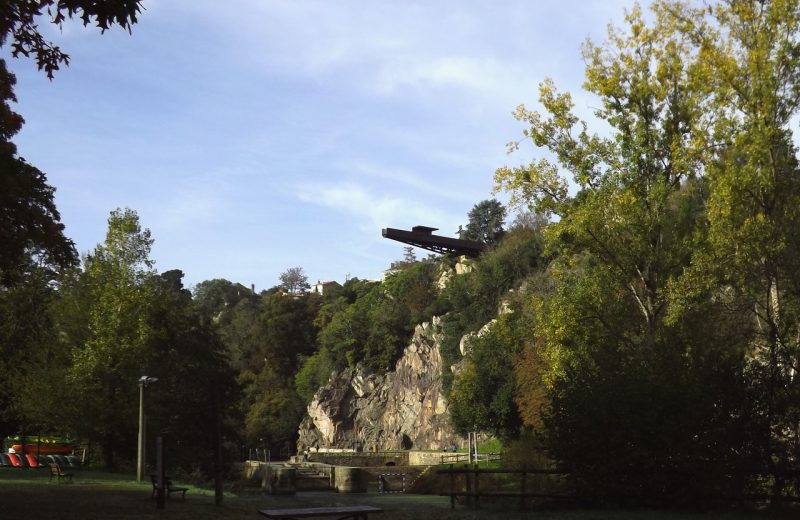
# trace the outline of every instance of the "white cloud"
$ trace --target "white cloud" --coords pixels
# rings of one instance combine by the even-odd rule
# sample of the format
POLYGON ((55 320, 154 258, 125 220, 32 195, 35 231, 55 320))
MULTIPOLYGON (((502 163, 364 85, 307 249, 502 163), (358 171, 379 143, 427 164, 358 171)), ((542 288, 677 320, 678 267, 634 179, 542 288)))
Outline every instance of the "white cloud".
POLYGON ((228 205, 223 191, 213 186, 195 186, 179 191, 168 203, 160 205, 161 209, 159 221, 164 228, 181 229, 210 219, 222 213, 228 205))
POLYGON ((388 96, 406 96, 434 89, 458 89, 496 98, 497 92, 524 85, 533 85, 558 62, 548 54, 524 54, 485 52, 494 43, 486 39, 490 33, 492 40, 514 40, 508 45, 523 47, 525 41, 540 38, 536 32, 503 34, 502 27, 509 15, 499 6, 450 3, 404 2, 365 5, 361 2, 324 2, 316 0, 254 1, 237 3, 238 8, 220 10, 217 2, 198 2, 192 6, 208 17, 216 19, 220 29, 227 32, 241 51, 235 58, 260 67, 264 73, 310 78, 327 83, 329 77, 373 95, 388 96))
POLYGON ((371 85, 375 92, 385 95, 409 94, 409 90, 419 92, 440 91, 448 92, 451 96, 458 91, 472 95, 484 102, 489 101, 495 104, 506 104, 519 101, 523 92, 535 86, 540 77, 534 72, 524 70, 515 63, 505 63, 494 57, 471 57, 455 55, 447 55, 425 60, 407 56, 382 63, 371 80, 371 85))
POLYGON ((468 201, 472 200, 459 190, 442 190, 441 185, 441 179, 433 176, 424 177, 413 170, 387 162, 387 163, 366 159, 339 162, 337 169, 341 171, 346 172, 350 175, 379 181, 389 189, 402 188, 404 192, 411 194, 427 195, 434 194, 437 198, 460 201, 468 201))
POLYGON ((310 183, 298 186, 297 197, 304 202, 330 208, 356 217, 360 229, 370 232, 383 227, 406 226, 429 223, 454 227, 453 223, 459 219, 449 215, 429 203, 420 203, 401 197, 376 193, 355 183, 346 182, 339 184, 310 183))

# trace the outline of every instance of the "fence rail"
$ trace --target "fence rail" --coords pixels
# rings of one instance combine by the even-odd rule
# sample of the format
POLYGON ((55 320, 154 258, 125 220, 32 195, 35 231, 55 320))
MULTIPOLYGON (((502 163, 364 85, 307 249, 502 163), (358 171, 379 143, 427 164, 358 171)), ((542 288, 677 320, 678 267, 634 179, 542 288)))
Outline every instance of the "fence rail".
POLYGON ((533 498, 568 499, 574 496, 557 493, 548 493, 528 491, 527 475, 531 474, 536 475, 565 475, 565 472, 558 470, 534 468, 511 469, 503 468, 490 468, 468 467, 456 468, 451 464, 449 468, 437 471, 438 474, 450 474, 450 491, 441 493, 440 496, 450 496, 451 509, 455 509, 455 503, 459 497, 465 497, 468 502, 472 502, 475 508, 479 508, 480 497, 493 497, 520 498, 520 509, 524 509, 526 499, 533 498), (480 474, 513 474, 520 475, 519 491, 508 491, 480 490, 480 474), (465 491, 456 490, 456 475, 463 475, 465 491))
POLYGON ((267 449, 257 448, 249 448, 248 451, 247 460, 251 460, 268 463, 271 462, 271 451, 267 449))
MULTIPOLYGON (((493 497, 520 498, 520 508, 524 509, 526 498, 541 498, 563 500, 580 500, 588 498, 579 496, 575 493, 532 491, 528 481, 528 475, 537 475, 566 476, 570 474, 563 470, 536 468, 509 469, 505 468, 481 468, 474 466, 455 467, 451 463, 449 468, 438 470, 438 474, 450 475, 450 492, 440 492, 440 496, 449 496, 452 510, 458 498, 466 498, 467 503, 479 509, 481 497, 493 497), (519 491, 501 490, 481 490, 480 479, 480 474, 503 474, 520 475, 520 480, 518 486, 519 491), (463 475, 463 490, 457 489, 456 476, 463 475)), ((736 502, 749 501, 760 502, 764 501, 800 503, 800 496, 796 494, 790 494, 791 484, 788 489, 784 488, 782 493, 751 493, 737 496, 717 495, 702 496, 702 500, 724 500, 736 502)), ((800 470, 778 471, 781 477, 798 479, 800 475, 800 470)), ((771 476, 760 472, 754 472, 746 475, 750 477, 766 477, 771 476)), ((795 487, 795 493, 800 492, 800 488, 795 487)), ((691 474, 686 476, 691 479, 691 474)))
MULTIPOLYGON (((440 456, 440 464, 451 464, 463 462, 468 463, 472 462, 469 453, 445 453, 440 456)), ((473 454, 473 459, 475 463, 487 463, 491 461, 502 460, 502 454, 498 453, 478 454, 473 454)))

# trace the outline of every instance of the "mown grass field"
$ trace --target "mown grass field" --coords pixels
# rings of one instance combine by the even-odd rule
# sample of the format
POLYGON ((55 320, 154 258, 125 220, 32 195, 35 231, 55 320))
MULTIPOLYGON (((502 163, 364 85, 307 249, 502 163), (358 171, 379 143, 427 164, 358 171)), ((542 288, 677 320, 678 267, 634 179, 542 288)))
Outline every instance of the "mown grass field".
POLYGON ((214 506, 213 491, 191 486, 185 500, 175 498, 168 500, 165 510, 158 510, 151 497, 151 483, 137 484, 132 476, 89 471, 75 471, 74 484, 49 482, 49 471, 0 468, 0 520, 26 519, 71 520, 97 519, 120 520, 147 519, 202 520, 218 519, 241 520, 262 518, 256 511, 267 508, 304 507, 356 504, 367 504, 383 508, 386 512, 370 517, 379 520, 465 520, 470 519, 511 520, 532 518, 546 520, 641 520, 645 519, 662 520, 684 519, 695 520, 748 520, 797 517, 797 510, 777 514, 766 512, 715 512, 705 513, 640 510, 602 510, 520 511, 514 508, 500 509, 489 504, 478 512, 461 506, 452 511, 447 497, 415 495, 341 494, 330 492, 304 492, 285 497, 265 495, 254 489, 226 493, 223 506, 214 506))

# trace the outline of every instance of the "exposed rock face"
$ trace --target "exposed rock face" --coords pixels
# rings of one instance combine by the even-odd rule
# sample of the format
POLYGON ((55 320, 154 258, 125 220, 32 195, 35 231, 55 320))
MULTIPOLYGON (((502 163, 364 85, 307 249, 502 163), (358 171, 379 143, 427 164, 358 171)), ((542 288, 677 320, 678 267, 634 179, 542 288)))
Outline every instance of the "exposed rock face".
POLYGON ((461 256, 455 266, 455 271, 457 275, 469 273, 474 270, 473 261, 469 258, 465 256, 461 256))
POLYGON ((308 408, 308 415, 300 425, 298 445, 299 452, 311 448, 353 448, 366 450, 417 449, 440 449, 459 440, 448 424, 447 403, 442 391, 441 376, 442 363, 439 346, 442 336, 440 318, 434 317, 432 321, 417 326, 411 343, 405 350, 394 371, 384 375, 369 374, 359 367, 334 374, 329 382, 318 391, 308 408))
MULTIPOLYGON (((471 342, 476 338, 480 338, 487 334, 498 320, 495 317, 488 322, 476 332, 468 333, 463 336, 462 337, 459 343, 459 348, 462 358, 468 355, 472 348, 471 342)), ((500 303, 497 314, 499 317, 513 312, 510 303, 507 299, 503 299, 500 303)))
POLYGON ((476 338, 480 338, 487 334, 491 328, 497 321, 497 319, 493 319, 476 332, 464 334, 459 343, 459 350, 462 356, 463 357, 467 355, 472 349, 471 341, 476 338))
POLYGON ((440 267, 441 270, 438 278, 436 282, 436 287, 440 292, 444 290, 448 284, 455 274, 455 270, 447 268, 445 264, 441 264, 440 267))

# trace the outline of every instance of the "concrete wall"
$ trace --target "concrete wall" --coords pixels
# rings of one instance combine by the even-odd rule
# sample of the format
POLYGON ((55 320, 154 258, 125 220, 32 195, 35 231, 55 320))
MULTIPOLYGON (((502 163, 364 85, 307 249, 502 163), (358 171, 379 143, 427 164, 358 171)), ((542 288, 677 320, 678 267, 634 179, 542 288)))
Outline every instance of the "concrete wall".
POLYGON ((424 466, 441 464, 443 455, 445 459, 445 463, 454 462, 453 458, 454 454, 442 451, 413 451, 356 452, 351 450, 321 450, 317 452, 311 452, 307 454, 307 461, 319 462, 336 465, 366 467, 393 466, 424 466))
POLYGON ((242 465, 242 469, 241 473, 246 481, 260 485, 263 478, 264 472, 263 468, 267 464, 259 461, 245 461, 242 465))
POLYGON ((437 465, 443 463, 443 455, 445 464, 452 461, 447 457, 453 454, 442 451, 411 451, 409 454, 409 465, 414 466, 420 466, 437 465))
POLYGON ((341 452, 311 452, 307 454, 307 460, 313 462, 320 462, 340 466, 363 467, 390 466, 404 466, 409 464, 409 459, 408 452, 401 451, 393 452, 362 452, 345 451, 341 452))

